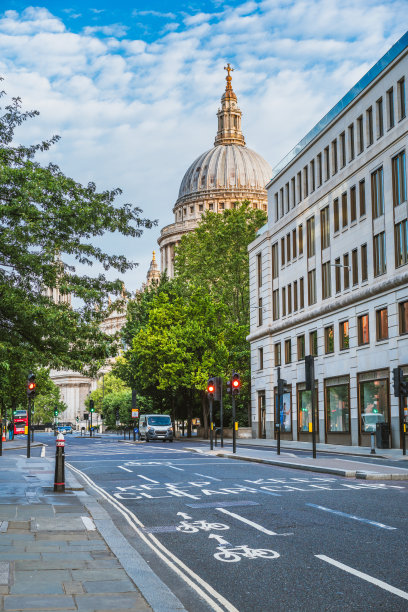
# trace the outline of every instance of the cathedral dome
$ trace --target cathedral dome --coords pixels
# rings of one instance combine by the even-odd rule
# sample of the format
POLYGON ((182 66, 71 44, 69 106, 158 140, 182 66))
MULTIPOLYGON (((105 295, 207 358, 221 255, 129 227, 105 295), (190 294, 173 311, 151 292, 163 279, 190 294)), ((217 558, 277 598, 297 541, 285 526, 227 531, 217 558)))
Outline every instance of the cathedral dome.
POLYGON ((219 189, 235 189, 264 190, 271 176, 271 167, 259 154, 243 145, 231 144, 219 144, 201 155, 194 161, 185 174, 181 184, 178 196, 178 200, 194 195, 198 196, 206 192, 219 189))

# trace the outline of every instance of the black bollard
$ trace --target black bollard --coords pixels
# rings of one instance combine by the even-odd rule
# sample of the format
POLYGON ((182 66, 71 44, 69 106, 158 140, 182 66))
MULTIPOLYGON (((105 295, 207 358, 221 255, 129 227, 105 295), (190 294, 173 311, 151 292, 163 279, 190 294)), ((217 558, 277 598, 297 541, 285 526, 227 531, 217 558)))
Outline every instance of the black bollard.
POLYGON ((54 492, 65 492, 65 467, 64 463, 65 459, 64 452, 65 440, 63 434, 58 434, 56 442, 56 454, 55 471, 54 488, 54 492))

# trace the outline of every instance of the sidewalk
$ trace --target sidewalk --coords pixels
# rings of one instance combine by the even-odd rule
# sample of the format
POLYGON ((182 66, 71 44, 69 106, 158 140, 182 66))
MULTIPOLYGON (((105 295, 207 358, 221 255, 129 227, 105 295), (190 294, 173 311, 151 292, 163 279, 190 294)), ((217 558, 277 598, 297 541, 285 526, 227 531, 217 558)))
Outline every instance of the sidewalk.
POLYGON ((364 458, 368 456, 374 458, 387 458, 393 461, 397 459, 403 459, 401 450, 395 449, 385 449, 386 455, 369 455, 370 449, 358 447, 330 447, 336 449, 341 448, 341 453, 352 455, 358 455, 362 457, 360 461, 331 457, 329 453, 336 453, 340 450, 331 450, 323 454, 322 451, 329 445, 317 444, 317 459, 312 459, 312 445, 308 443, 288 442, 283 443, 285 448, 278 456, 276 450, 276 442, 269 440, 252 440, 245 443, 253 446, 266 447, 275 446, 272 450, 240 448, 237 442, 237 452, 232 454, 232 442, 224 440, 224 449, 217 445, 212 452, 209 448, 209 443, 201 448, 193 447, 184 447, 189 451, 232 459, 269 464, 282 467, 309 471, 329 474, 352 478, 379 480, 408 480, 408 467, 397 467, 365 462, 364 458), (298 450, 310 450, 310 456, 297 457, 287 449, 298 450), (392 451, 392 456, 388 455, 392 451))
POLYGON ((54 458, 36 457, 28 459, 7 453, 0 458, 0 611, 36 611, 47 612, 71 610, 86 612, 139 611, 167 612, 185 609, 179 601, 152 571, 149 566, 115 526, 110 516, 93 495, 88 494, 70 472, 66 469, 66 493, 53 493, 54 469, 54 458))

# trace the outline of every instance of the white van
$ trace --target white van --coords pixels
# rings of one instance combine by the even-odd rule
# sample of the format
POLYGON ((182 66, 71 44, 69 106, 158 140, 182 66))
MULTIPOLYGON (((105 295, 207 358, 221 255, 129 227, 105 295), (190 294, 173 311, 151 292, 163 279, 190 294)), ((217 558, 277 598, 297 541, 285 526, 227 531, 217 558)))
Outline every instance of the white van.
POLYGON ((139 430, 140 438, 148 442, 152 440, 160 440, 173 442, 173 429, 170 416, 168 415, 148 414, 150 415, 140 415, 139 422, 139 430))

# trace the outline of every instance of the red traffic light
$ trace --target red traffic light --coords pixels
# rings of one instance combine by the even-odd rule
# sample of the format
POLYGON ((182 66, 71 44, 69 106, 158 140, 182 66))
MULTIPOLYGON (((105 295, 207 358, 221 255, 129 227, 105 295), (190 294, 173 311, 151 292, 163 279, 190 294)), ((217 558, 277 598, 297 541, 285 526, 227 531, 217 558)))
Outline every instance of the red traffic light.
POLYGON ((232 392, 233 395, 236 395, 240 393, 241 381, 240 376, 238 373, 234 372, 232 376, 231 382, 232 392))
POLYGON ((31 373, 28 377, 27 384, 27 396, 30 398, 35 396, 36 389, 35 376, 35 375, 31 373))
POLYGON ((207 390, 209 393, 213 393, 215 389, 215 387, 211 384, 209 385, 208 386, 207 390))
POLYGON ((28 388, 30 390, 31 390, 35 389, 36 385, 35 383, 29 383, 28 388))
POLYGON ((240 383, 240 381, 238 380, 233 380, 232 384, 234 388, 235 388, 239 387, 240 383))
POLYGON ((216 387, 214 378, 210 378, 207 383, 207 393, 211 395, 213 395, 215 392, 216 387))

